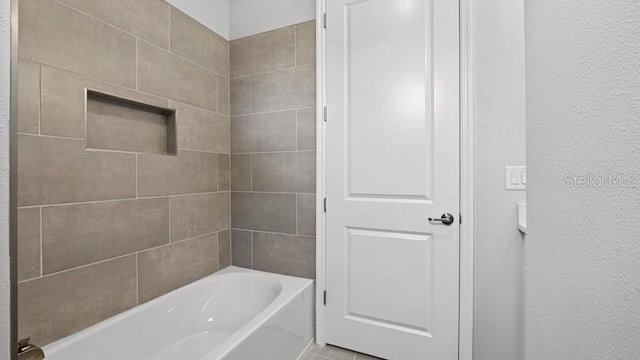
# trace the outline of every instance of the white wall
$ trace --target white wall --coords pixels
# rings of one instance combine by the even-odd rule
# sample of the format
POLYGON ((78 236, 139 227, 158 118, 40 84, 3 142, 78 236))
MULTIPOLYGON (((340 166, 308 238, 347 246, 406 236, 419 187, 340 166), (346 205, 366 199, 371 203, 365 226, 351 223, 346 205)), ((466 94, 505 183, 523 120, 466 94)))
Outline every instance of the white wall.
POLYGON ((526 0, 527 123, 529 176, 529 234, 526 241, 527 321, 526 356, 531 360, 639 359, 640 353, 640 182, 633 189, 629 180, 626 189, 616 185, 598 186, 598 180, 590 187, 569 187, 564 175, 585 175, 589 173, 599 176, 627 174, 640 178, 640 2, 632 0, 616 1, 587 0, 579 2, 547 0, 526 0))
POLYGON ((229 0, 167 0, 168 2, 198 21, 226 39, 229 39, 229 0))
POLYGON ((291 25, 314 19, 316 18, 316 0, 311 0, 230 0, 230 39, 232 40, 291 25))
POLYGON ((9 100, 10 86, 10 0, 0 0, 0 359, 9 359, 10 340, 9 305, 10 286, 9 271, 9 156, 9 126, 10 104, 9 100))
POLYGON ((504 167, 508 165, 525 165, 525 126, 524 11, 524 0, 476 0, 471 2, 473 7, 474 57, 475 167, 475 263, 474 360, 522 360, 524 349, 524 280, 523 239, 517 228, 517 218, 516 203, 525 200, 525 191, 505 191, 504 167))
POLYGON ((167 0, 168 2, 225 38, 231 40, 311 20, 316 18, 315 8, 316 0, 180 0, 167 0))

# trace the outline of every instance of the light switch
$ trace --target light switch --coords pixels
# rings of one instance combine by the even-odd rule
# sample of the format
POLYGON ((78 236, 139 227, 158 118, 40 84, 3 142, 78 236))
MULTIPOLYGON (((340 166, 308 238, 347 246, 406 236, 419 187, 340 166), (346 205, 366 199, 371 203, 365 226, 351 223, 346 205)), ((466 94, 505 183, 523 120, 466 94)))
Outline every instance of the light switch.
POLYGON ((508 190, 526 190, 526 166, 505 166, 505 188, 508 190))
POLYGON ((520 183, 520 177, 517 171, 511 171, 509 175, 510 175, 510 184, 513 185, 519 185, 520 183))

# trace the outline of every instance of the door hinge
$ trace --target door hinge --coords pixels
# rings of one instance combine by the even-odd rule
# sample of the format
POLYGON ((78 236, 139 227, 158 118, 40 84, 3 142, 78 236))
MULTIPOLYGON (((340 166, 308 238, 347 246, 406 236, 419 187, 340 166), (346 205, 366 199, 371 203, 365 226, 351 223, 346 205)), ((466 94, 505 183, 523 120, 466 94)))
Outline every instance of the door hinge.
POLYGON ((323 111, 323 119, 326 123, 327 119, 327 108, 328 107, 324 106, 323 111))
POLYGON ((325 196, 323 203, 323 208, 325 214, 327 211, 327 199, 325 196))
POLYGON ((326 30, 327 26, 327 13, 325 13, 327 12, 323 13, 323 26, 326 30))
POLYGON ((323 303, 326 307, 327 301, 327 293, 326 289, 323 293, 323 303))

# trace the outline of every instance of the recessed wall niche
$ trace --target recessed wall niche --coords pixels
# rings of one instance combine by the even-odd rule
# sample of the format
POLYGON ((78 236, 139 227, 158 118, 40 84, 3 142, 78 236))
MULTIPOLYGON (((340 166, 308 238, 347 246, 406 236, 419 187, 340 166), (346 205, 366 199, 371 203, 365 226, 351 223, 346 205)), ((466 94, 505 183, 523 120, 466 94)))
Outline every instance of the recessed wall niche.
POLYGON ((174 109, 165 108, 143 103, 100 92, 87 88, 85 92, 86 110, 86 149, 134 152, 168 155, 177 155, 177 137, 175 113, 174 109))

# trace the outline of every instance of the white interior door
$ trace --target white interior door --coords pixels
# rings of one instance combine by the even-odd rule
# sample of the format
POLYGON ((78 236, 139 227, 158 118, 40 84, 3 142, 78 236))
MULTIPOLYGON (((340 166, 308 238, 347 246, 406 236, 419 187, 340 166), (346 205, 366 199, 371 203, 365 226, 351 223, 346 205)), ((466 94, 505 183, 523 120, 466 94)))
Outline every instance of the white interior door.
POLYGON ((388 359, 408 360, 417 359, 452 360, 458 358, 459 266, 459 54, 458 0, 327 0, 327 7, 327 187, 327 279, 326 338, 328 343, 388 359), (450 226, 427 218, 439 218, 444 213, 454 214, 455 220, 450 226))

